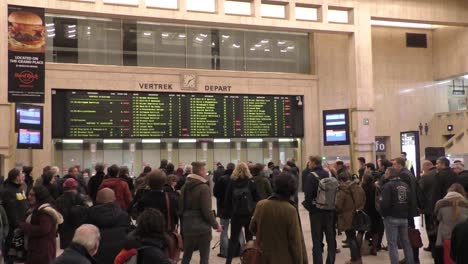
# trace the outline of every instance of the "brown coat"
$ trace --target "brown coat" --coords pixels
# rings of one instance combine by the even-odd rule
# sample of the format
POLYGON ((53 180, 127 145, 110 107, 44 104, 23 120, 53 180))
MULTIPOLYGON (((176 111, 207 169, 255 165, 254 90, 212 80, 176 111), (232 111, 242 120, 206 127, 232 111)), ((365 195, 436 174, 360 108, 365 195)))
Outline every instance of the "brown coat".
POLYGON ((252 232, 256 233, 257 238, 259 238, 259 246, 262 252, 261 264, 304 264, 308 263, 307 254, 300 222, 297 210, 290 202, 282 200, 273 197, 257 203, 255 211, 250 224, 250 228, 252 232))
POLYGON ((352 229, 352 223, 353 215, 355 210, 361 210, 365 207, 366 199, 365 192, 359 184, 353 181, 348 181, 344 183, 340 183, 339 190, 336 197, 336 211, 338 216, 338 220, 337 225, 339 231, 344 231, 352 229), (352 194, 354 198, 355 204, 353 204, 352 194))

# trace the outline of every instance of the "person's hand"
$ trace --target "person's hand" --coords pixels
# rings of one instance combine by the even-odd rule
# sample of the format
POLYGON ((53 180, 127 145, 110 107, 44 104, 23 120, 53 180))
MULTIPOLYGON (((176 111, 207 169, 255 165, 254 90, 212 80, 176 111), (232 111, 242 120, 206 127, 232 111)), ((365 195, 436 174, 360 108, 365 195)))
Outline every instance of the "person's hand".
POLYGON ((218 225, 218 228, 215 230, 219 233, 221 233, 223 230, 223 226, 222 225, 218 225))

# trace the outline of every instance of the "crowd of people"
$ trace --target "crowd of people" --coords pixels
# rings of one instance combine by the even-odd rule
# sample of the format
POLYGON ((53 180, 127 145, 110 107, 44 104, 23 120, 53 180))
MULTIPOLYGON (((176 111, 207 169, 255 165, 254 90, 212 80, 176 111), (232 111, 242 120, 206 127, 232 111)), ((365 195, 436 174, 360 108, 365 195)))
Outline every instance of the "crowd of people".
POLYGON ((364 254, 378 255, 381 250, 387 249, 391 263, 419 263, 420 234, 413 219, 423 213, 429 242, 426 250, 431 252, 435 263, 468 263, 468 254, 463 250, 468 238, 468 202, 466 198, 468 175, 462 162, 456 161, 451 167, 448 158, 442 157, 434 161, 423 161, 421 174, 416 176, 411 164, 403 152, 401 157, 390 160, 381 159, 376 165, 360 157, 358 174, 353 174, 343 161, 338 160, 332 164, 324 163, 320 156, 310 156, 302 175, 294 160, 289 160, 281 169, 271 162, 266 165, 258 163, 217 164, 213 173, 209 173, 204 162, 194 162, 176 170, 173 164, 163 159, 158 169, 146 167, 138 177, 131 177, 128 168, 115 165, 96 164, 93 177, 85 177, 78 167, 71 167, 62 178, 58 167, 44 167, 40 177, 33 178, 33 167, 10 170, 0 192, 0 233, 2 241, 2 253, 5 263, 24 262, 28 264, 128 263, 133 257, 136 263, 191 263, 192 255, 198 250, 201 264, 209 263, 213 229, 220 233, 218 257, 225 258, 225 264, 231 264, 234 258, 242 254, 243 245, 255 237, 260 253, 260 263, 296 264, 309 262, 299 213, 298 182, 301 174, 305 199, 301 204, 308 211, 312 238, 312 264, 333 264, 340 250, 336 240, 337 234, 344 233, 343 247, 351 250, 349 264, 362 264, 364 254), (58 235, 63 253, 57 258, 56 241, 58 235), (399 260, 398 247, 403 249, 405 259, 399 260), (212 207, 212 195, 216 200, 216 211, 212 207), (381 243, 386 234, 387 248, 381 243))

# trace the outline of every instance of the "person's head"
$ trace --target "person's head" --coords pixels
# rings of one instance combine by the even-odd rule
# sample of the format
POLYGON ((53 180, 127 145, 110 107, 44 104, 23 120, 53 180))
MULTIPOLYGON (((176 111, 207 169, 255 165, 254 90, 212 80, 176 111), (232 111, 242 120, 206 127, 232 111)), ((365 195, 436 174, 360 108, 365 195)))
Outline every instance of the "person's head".
POLYGON ((149 174, 147 173, 151 172, 152 168, 149 166, 145 166, 143 170, 143 174, 149 174))
POLYGON ((44 174, 51 169, 51 166, 45 166, 43 169, 42 174, 44 174))
POLYGON ((274 166, 274 162, 270 162, 272 161, 268 162, 267 166, 269 169, 273 169, 275 165, 274 166))
POLYGON ((233 180, 237 180, 249 178, 253 178, 252 177, 251 173, 246 163, 240 162, 242 163, 238 163, 231 176, 232 181, 233 180))
POLYGON ((400 172, 404 167, 405 169, 406 161, 405 159, 401 157, 398 157, 394 159, 393 164, 393 168, 397 170, 397 172, 400 172))
POLYGON ((293 167, 295 167, 295 163, 293 159, 292 161, 291 159, 287 161, 286 164, 287 165, 292 168, 293 167))
POLYGON ((205 162, 201 162, 197 161, 192 163, 192 170, 193 174, 195 174, 201 176, 205 178, 207 177, 207 173, 206 164, 205 162))
POLYGON ((118 166, 115 164, 112 165, 107 169, 107 173, 108 177, 115 178, 118 176, 119 172, 119 166, 118 166))
POLYGON ((42 184, 45 186, 55 184, 55 178, 54 174, 50 169, 49 171, 42 175, 41 176, 42 180, 42 184))
POLYGON ((139 238, 158 238, 162 239, 164 237, 165 227, 166 225, 164 216, 159 210, 152 208, 147 208, 138 216, 137 221, 137 227, 135 231, 135 235, 139 238))
POLYGON ((450 167, 450 163, 449 159, 448 159, 445 157, 441 157, 437 159, 436 164, 436 168, 438 171, 441 170, 445 169, 450 167))
POLYGON ((453 171, 458 174, 459 174, 464 171, 464 164, 460 163, 454 163, 453 167, 453 171))
POLYGON ((104 163, 98 163, 95 165, 95 169, 96 173, 104 173, 105 167, 104 163))
POLYGON ((338 180, 341 182, 347 182, 351 180, 351 175, 346 171, 339 173, 338 176, 338 180))
POLYGON ((398 172, 395 168, 391 167, 388 167, 385 172, 385 176, 384 174, 385 179, 390 179, 394 178, 399 177, 399 170, 398 172))
POLYGON ((375 164, 371 163, 366 163, 365 166, 365 173, 371 173, 375 171, 376 169, 375 164))
POLYGON ((99 229, 95 226, 90 224, 84 224, 79 227, 76 230, 73 237, 72 242, 80 245, 86 248, 86 249, 91 256, 94 256, 97 252, 99 247, 100 237, 100 233, 99 229))
POLYGON ((111 189, 106 187, 102 189, 97 192, 96 201, 97 204, 103 204, 115 202, 116 198, 115 196, 115 192, 111 189))
POLYGON ((288 165, 284 165, 283 168, 283 170, 281 171, 291 173, 292 172, 292 168, 288 165))
POLYGON ((121 166, 119 169, 119 177, 124 178, 124 177, 128 177, 129 175, 129 170, 127 166, 121 166))
POLYGON ((226 170, 228 170, 232 172, 235 168, 235 164, 231 162, 226 165, 226 170))
POLYGON ((76 180, 73 178, 69 178, 63 183, 63 187, 64 191, 72 191, 77 192, 78 184, 77 180, 76 180))
POLYGON ((168 163, 166 167, 166 172, 169 176, 169 174, 173 174, 175 172, 175 168, 173 164, 172 163, 168 163))
POLYGON ((33 168, 32 166, 23 166, 22 169, 23 174, 26 176, 30 176, 32 172, 33 168))
POLYGON ((425 171, 425 173, 429 171, 429 170, 435 166, 433 165, 432 161, 428 160, 424 160, 422 164, 422 169, 424 173, 425 171))
POLYGON ((275 194, 285 199, 290 199, 290 197, 296 193, 297 189, 297 183, 295 179, 290 173, 282 172, 280 175, 275 178, 274 190, 275 194))
POLYGON ((73 177, 75 178, 78 177, 79 173, 79 168, 77 166, 73 166, 68 169, 68 174, 73 177))
MULTIPOLYGON (((451 199, 451 204, 453 208, 452 215, 452 220, 453 222, 457 222, 461 214, 460 205, 460 199, 451 199)), ((463 198, 466 198, 466 193, 464 188, 461 184, 457 183, 455 183, 451 185, 447 191, 450 192, 454 192, 459 194, 463 196, 463 198)))
POLYGON ((450 187, 449 187, 447 191, 450 192, 456 192, 464 196, 465 197, 466 197, 466 193, 464 188, 461 184, 457 183, 452 184, 450 187))
POLYGON ((160 167, 158 168, 162 169, 165 169, 167 167, 168 161, 167 159, 162 159, 160 162, 160 167))
POLYGON ((163 187, 167 181, 167 179, 166 175, 163 170, 159 169, 156 169, 147 174, 147 178, 148 186, 153 190, 157 190, 163 188, 163 187))
POLYGON ((464 163, 460 160, 456 160, 452 163, 455 164, 461 164, 464 163))
POLYGON ((263 171, 264 165, 260 163, 256 163, 251 166, 250 167, 251 174, 254 176, 257 176, 258 175, 263 171))
POLYGON ((48 203, 50 200, 50 194, 48 190, 48 189, 41 185, 33 187, 31 190, 30 190, 28 199, 31 205, 35 207, 37 207, 45 203, 48 203))
POLYGON ((340 160, 338 160, 335 162, 335 166, 337 170, 340 170, 344 168, 344 162, 340 160))
POLYGON ((174 188, 177 184, 178 180, 178 177, 176 175, 172 174, 168 176, 167 177, 167 184, 172 187, 174 188))
POLYGON ((313 169, 317 167, 320 167, 322 163, 322 161, 321 157, 317 156, 309 156, 309 161, 308 163, 309 169, 313 169))
POLYGON ((359 163, 359 167, 362 168, 365 166, 366 162, 365 158, 363 157, 358 157, 358 159, 357 159, 359 163))
POLYGON ((54 167, 51 167, 49 171, 53 173, 54 178, 59 176, 60 170, 60 168, 56 166, 52 166, 54 167))
POLYGON ((224 168, 223 164, 221 162, 217 162, 216 165, 217 168, 224 168))
POLYGON ((188 164, 184 166, 184 174, 191 174, 192 172, 192 165, 190 164, 188 164))
POLYGON ((24 174, 19 170, 15 168, 12 168, 8 173, 7 181, 12 182, 18 184, 22 184, 24 181, 24 174))
POLYGON ((406 161, 407 157, 407 153, 405 152, 401 152, 401 158, 405 159, 406 161))

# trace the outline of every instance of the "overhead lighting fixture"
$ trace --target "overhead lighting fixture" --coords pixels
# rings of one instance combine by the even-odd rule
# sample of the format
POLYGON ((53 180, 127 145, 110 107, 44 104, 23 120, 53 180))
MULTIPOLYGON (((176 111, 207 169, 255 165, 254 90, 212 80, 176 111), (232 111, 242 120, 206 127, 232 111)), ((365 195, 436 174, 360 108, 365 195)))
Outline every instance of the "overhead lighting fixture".
POLYGON ((464 75, 463 77, 464 79, 468 79, 468 75, 464 75))
POLYGON ((288 50, 292 50, 296 47, 292 46, 288 46, 287 48, 288 50))
POLYGON ((266 52, 269 52, 271 50, 267 48, 263 50, 266 52))
POLYGON ((150 32, 144 32, 143 35, 146 36, 150 36, 153 34, 150 32))
POLYGON ((52 29, 48 29, 45 31, 50 32, 54 32, 55 30, 55 28, 50 28, 52 29))
POLYGON ((234 44, 231 45, 235 48, 240 48, 240 45, 234 44))
POLYGON ((255 44, 255 47, 261 47, 261 44, 255 44))
POLYGON ((69 35, 68 38, 72 38, 76 37, 76 35, 69 35))
POLYGON ((113 143, 121 143, 119 144, 123 143, 123 139, 103 139, 103 143, 107 143, 105 144, 110 143, 108 144, 113 143))
POLYGON ((279 45, 283 45, 287 42, 283 41, 278 41, 277 44, 279 45))
POLYGON ((285 49, 280 50, 281 53, 284 53, 289 52, 285 49))
POLYGON ((209 35, 206 34, 198 34, 202 37, 205 38, 209 35))
POLYGON ((64 139, 63 138, 62 143, 67 144, 81 144, 85 141, 82 139, 64 139))
POLYGON ((185 38, 186 36, 186 34, 179 34, 178 37, 181 38, 185 38))
POLYGON ((69 25, 66 27, 71 28, 76 28, 76 25, 69 25))
POLYGON ((214 139, 213 142, 216 143, 229 143, 232 141, 229 139, 214 139))
POLYGON ((75 30, 69 30, 68 33, 75 33, 77 31, 75 30))
POLYGON ((89 26, 86 28, 89 30, 92 28, 89 26))
POLYGON ((47 28, 48 27, 56 25, 53 23, 46 23, 47 28))
POLYGON ((179 141, 177 142, 182 143, 196 143, 196 139, 179 139, 179 141))
POLYGON ((265 40, 267 39, 259 41, 264 44, 269 43, 269 40, 265 40))
POLYGON ((55 34, 48 34, 50 35, 46 35, 49 37, 55 37, 55 34))
POLYGON ((196 37, 196 39, 197 41, 202 42, 204 40, 202 38, 196 37))
POLYGON ((253 48, 250 48, 251 51, 255 51, 257 49, 253 48))
POLYGON ((231 37, 228 35, 222 35, 222 38, 227 39, 231 37))
POLYGON ((163 33, 160 35, 164 38, 169 37, 169 33, 163 33))
POLYGON ((263 141, 263 139, 261 138, 249 138, 248 137, 247 142, 252 143, 264 142, 263 141))
POLYGON ((216 45, 215 42, 212 42, 212 46, 214 47, 216 45))
POLYGON ((162 141, 159 139, 142 139, 142 143, 159 143, 162 141))
POLYGON ((278 142, 292 142, 295 140, 291 138, 280 138, 279 137, 278 142))
POLYGON ((396 27, 407 28, 429 29, 433 29, 436 28, 441 27, 440 25, 436 25, 424 23, 420 23, 402 22, 395 21, 375 20, 371 20, 371 25, 376 26, 396 27))

